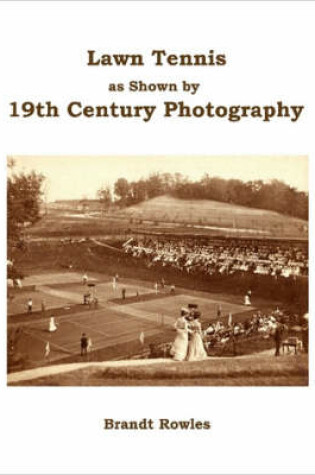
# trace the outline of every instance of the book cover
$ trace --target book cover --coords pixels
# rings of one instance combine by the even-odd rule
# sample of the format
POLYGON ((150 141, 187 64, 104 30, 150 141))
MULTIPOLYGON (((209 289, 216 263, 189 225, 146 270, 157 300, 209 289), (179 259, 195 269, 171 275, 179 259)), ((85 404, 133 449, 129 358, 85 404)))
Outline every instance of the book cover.
POLYGON ((314 70, 312 60, 314 2, 214 2, 5 1, 0 3, 1 96, 0 109, 1 149, 1 260, 2 264, 1 387, 1 440, 0 474, 198 473, 202 474, 275 473, 280 474, 313 473, 314 401, 313 261, 313 179, 314 70))

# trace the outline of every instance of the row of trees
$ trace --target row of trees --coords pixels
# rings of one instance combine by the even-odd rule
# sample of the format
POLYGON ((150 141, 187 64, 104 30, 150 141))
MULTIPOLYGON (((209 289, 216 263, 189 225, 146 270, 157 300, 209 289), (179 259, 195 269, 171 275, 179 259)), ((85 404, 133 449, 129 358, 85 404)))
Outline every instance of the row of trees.
POLYGON ((218 177, 211 177, 207 174, 197 181, 193 181, 178 173, 173 174, 167 173, 155 173, 146 178, 130 182, 124 178, 119 178, 114 185, 114 200, 112 196, 110 187, 104 187, 98 191, 98 197, 106 209, 114 202, 122 207, 129 206, 164 194, 168 194, 181 199, 205 199, 241 205, 249 207, 271 210, 308 220, 308 194, 297 190, 281 181, 275 179, 269 182, 258 180, 245 182, 238 179, 225 179, 218 177))

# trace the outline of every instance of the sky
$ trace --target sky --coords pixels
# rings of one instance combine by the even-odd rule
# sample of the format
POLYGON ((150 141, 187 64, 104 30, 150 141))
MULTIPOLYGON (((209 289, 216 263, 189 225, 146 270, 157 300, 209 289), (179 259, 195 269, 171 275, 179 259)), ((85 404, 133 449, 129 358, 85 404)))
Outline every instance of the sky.
POLYGON ((45 175, 45 200, 49 202, 64 199, 79 199, 86 198, 95 199, 97 190, 106 185, 112 186, 118 178, 123 177, 130 181, 148 177, 152 173, 157 172, 180 173, 193 180, 198 179, 207 173, 211 176, 217 176, 228 179, 235 178, 245 181, 260 179, 267 181, 273 179, 278 179, 302 191, 308 191, 308 158, 304 156, 202 156, 151 156, 13 156, 15 163, 14 172, 28 172, 32 170, 45 175))

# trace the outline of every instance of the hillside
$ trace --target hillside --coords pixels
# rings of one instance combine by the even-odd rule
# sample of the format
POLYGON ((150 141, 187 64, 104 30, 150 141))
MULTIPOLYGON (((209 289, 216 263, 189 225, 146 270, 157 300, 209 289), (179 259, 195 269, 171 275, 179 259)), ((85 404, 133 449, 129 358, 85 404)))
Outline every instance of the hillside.
POLYGON ((276 212, 209 200, 185 200, 163 195, 140 203, 136 205, 103 213, 99 210, 93 209, 78 209, 77 202, 67 203, 67 209, 58 209, 48 206, 46 215, 34 226, 27 231, 32 237, 45 237, 94 236, 119 235, 123 238, 127 230, 139 232, 144 231, 173 232, 187 234, 201 234, 233 236, 308 239, 308 221, 283 215, 276 212))
POLYGON ((128 219, 130 223, 143 224, 153 224, 157 226, 170 225, 191 227, 197 229, 211 230, 230 234, 247 233, 255 235, 285 237, 307 238, 308 223, 303 220, 286 216, 273 211, 250 208, 242 206, 209 200, 187 200, 179 199, 165 195, 145 201, 135 206, 130 206, 115 213, 116 217, 128 219))

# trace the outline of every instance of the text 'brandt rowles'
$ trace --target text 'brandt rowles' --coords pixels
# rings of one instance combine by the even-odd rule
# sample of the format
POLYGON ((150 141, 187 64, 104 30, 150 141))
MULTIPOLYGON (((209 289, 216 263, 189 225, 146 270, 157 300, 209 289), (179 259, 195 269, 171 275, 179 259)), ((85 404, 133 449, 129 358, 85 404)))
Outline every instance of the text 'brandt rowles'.
POLYGON ((195 420, 193 417, 188 420, 172 420, 165 418, 161 418, 157 420, 153 420, 152 418, 144 418, 140 420, 116 420, 109 418, 105 418, 103 428, 108 431, 111 430, 151 430, 155 429, 162 430, 207 430, 211 429, 211 424, 209 420, 195 420))

